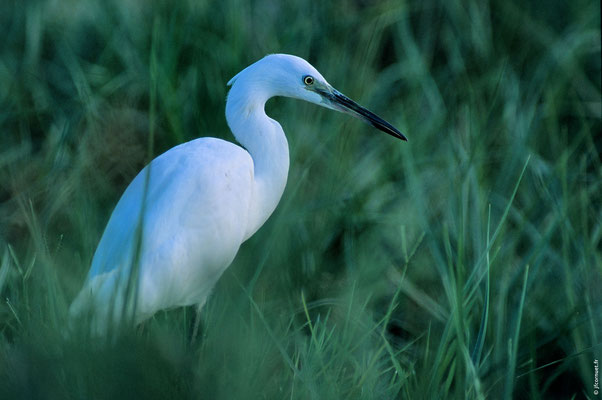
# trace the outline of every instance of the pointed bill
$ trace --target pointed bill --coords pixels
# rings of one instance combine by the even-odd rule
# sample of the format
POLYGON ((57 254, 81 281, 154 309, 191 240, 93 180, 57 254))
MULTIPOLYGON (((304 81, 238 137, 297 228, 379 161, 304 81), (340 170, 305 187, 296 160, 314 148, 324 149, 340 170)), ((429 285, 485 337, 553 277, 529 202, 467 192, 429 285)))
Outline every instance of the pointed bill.
POLYGON ((345 112, 357 117, 365 121, 374 127, 390 135, 402 140, 407 141, 407 138, 397 129, 389 123, 377 115, 347 97, 332 87, 328 87, 315 90, 329 103, 329 105, 333 108, 339 111, 345 112))

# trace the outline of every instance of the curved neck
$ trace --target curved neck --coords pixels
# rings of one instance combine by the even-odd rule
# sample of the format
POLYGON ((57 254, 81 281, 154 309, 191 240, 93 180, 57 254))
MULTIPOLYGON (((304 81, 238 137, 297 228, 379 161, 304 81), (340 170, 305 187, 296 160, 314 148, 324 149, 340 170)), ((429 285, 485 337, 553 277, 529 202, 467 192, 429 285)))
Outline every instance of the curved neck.
POLYGON ((231 130, 238 142, 242 144, 252 157, 254 165, 253 196, 251 200, 245 240, 258 230, 273 212, 282 196, 287 180, 289 165, 289 153, 288 144, 284 133, 279 123, 266 115, 264 107, 266 102, 271 96, 257 91, 250 85, 239 80, 234 83, 229 93, 226 105, 226 119, 231 130))

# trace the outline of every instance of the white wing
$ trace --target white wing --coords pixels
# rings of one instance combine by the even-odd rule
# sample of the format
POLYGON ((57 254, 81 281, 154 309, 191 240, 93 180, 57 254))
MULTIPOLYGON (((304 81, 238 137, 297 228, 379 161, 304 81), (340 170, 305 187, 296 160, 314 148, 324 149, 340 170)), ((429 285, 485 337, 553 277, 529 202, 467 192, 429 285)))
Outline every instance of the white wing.
POLYGON ((229 142, 213 138, 200 138, 173 148, 155 159, 138 174, 123 194, 111 216, 94 256, 89 274, 83 289, 71 307, 71 314, 79 314, 92 306, 95 313, 105 317, 114 306, 113 318, 120 318, 123 307, 124 295, 132 274, 132 266, 136 265, 138 288, 134 315, 137 322, 161 309, 204 302, 212 287, 233 259, 244 239, 253 188, 253 161, 245 150, 229 142))

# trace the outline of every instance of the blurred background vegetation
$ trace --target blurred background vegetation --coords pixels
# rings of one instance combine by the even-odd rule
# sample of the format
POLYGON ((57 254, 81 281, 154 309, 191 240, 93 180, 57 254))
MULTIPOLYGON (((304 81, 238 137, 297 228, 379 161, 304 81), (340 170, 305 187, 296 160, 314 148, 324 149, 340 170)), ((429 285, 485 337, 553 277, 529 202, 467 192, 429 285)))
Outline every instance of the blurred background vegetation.
POLYGON ((260 0, 254 1, 2 0, 0 14, 0 398, 102 399, 127 398, 277 399, 488 398, 560 399, 593 397, 594 359, 602 360, 602 223, 600 7, 595 1, 394 1, 342 0, 321 2, 260 0), (129 182, 149 159, 177 144, 204 135, 233 140, 223 116, 229 78, 267 53, 290 53, 306 58, 336 87, 391 122, 410 138, 405 144, 348 117, 293 100, 273 99, 266 109, 287 131, 292 154, 289 182, 281 204, 266 225, 245 244, 205 306, 200 337, 190 341, 193 308, 161 312, 136 331, 111 344, 67 334, 67 307, 81 286, 109 214, 129 182))

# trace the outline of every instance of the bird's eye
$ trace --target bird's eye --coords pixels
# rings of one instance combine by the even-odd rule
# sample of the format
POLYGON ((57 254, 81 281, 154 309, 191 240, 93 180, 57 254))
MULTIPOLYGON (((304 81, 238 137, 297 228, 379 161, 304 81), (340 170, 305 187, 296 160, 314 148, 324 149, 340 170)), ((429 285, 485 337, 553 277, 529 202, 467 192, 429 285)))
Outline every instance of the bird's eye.
POLYGON ((313 76, 307 75, 303 77, 303 81, 305 85, 309 85, 307 86, 313 85, 314 81, 314 78, 312 77, 313 76))

